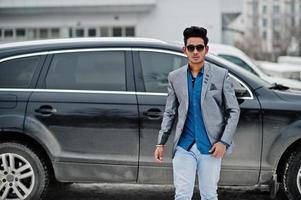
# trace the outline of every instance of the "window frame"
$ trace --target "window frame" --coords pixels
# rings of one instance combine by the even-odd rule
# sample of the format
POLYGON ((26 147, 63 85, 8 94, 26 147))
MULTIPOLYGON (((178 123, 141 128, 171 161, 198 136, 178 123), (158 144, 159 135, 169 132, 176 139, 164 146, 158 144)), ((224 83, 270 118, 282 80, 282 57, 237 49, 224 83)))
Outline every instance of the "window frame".
MULTIPOLYGON (((91 92, 95 93, 99 92, 110 93, 135 93, 135 94, 167 96, 167 93, 163 93, 145 92, 144 82, 142 77, 141 64, 139 60, 139 51, 143 51, 160 52, 186 57, 186 55, 182 53, 164 49, 145 48, 117 47, 110 48, 94 48, 72 49, 59 50, 45 51, 33 53, 26 53, 17 55, 13 55, 6 57, 0 59, 0 63, 3 62, 14 59, 33 56, 41 56, 40 62, 36 68, 32 79, 30 84, 28 88, 0 88, 0 90, 10 90, 33 91, 33 89, 44 91, 47 91, 44 84, 47 73, 54 55, 54 54, 58 53, 75 52, 100 51, 124 51, 125 55, 126 87, 126 91, 107 91, 95 90, 91 91, 83 90, 74 90, 74 91, 62 89, 57 89, 54 91, 65 92, 91 92)), ((255 99, 251 89, 245 82, 238 78, 229 71, 229 75, 231 76, 243 85, 247 90, 251 97, 241 97, 237 99, 255 99)))
MULTIPOLYGON (((151 49, 144 48, 143 50, 139 49, 136 52, 136 56, 138 60, 138 64, 139 74, 136 74, 135 78, 136 77, 140 77, 139 83, 141 82, 140 90, 138 91, 143 91, 147 93, 157 93, 159 94, 163 92, 150 92, 146 91, 147 88, 145 84, 144 78, 143 67, 143 63, 141 59, 141 53, 143 52, 160 53, 161 53, 174 56, 178 56, 182 57, 186 59, 188 57, 182 55, 186 55, 184 54, 179 53, 168 50, 158 49, 155 50, 151 49)), ((135 51, 135 50, 136 49, 132 50, 135 51)), ((134 68, 137 69, 137 67, 134 68)), ((167 84, 166 87, 167 89, 167 84)))
POLYGON ((18 89, 22 90, 31 89, 35 88, 39 77, 39 75, 41 71, 45 60, 47 56, 45 53, 29 53, 31 54, 26 54, 14 55, 3 58, 0 59, 0 63, 1 63, 18 59, 20 59, 29 57, 33 57, 40 56, 40 59, 33 73, 32 79, 31 79, 27 88, 18 88, 20 87, 10 88, 0 87, 0 89, 9 89, 7 90, 14 89, 18 89))
POLYGON ((95 93, 100 92, 111 93, 109 92, 115 93, 134 92, 135 90, 135 86, 133 81, 132 57, 131 52, 131 48, 85 48, 81 49, 74 49, 56 50, 50 51, 48 52, 49 56, 47 60, 45 63, 43 70, 40 77, 38 81, 37 88, 45 90, 57 91, 66 92, 88 92, 95 93), (98 90, 89 90, 57 89, 47 89, 45 84, 48 71, 49 71, 54 55, 62 53, 68 53, 89 52, 102 52, 104 51, 119 51, 124 53, 125 65, 125 78, 126 90, 124 91, 120 91, 98 90))
MULTIPOLYGON (((186 57, 188 57, 184 54, 179 52, 174 52, 176 51, 162 49, 146 48, 133 48, 134 67, 135 73, 136 86, 136 90, 138 95, 152 95, 167 96, 167 93, 147 92, 145 89, 144 81, 142 71, 142 64, 140 60, 139 52, 143 51, 154 52, 158 53, 158 52, 181 56, 186 57)), ((251 89, 250 88, 246 83, 229 71, 229 76, 233 78, 246 88, 250 96, 251 97, 237 97, 237 99, 250 99, 250 100, 254 99, 254 96, 251 89)))

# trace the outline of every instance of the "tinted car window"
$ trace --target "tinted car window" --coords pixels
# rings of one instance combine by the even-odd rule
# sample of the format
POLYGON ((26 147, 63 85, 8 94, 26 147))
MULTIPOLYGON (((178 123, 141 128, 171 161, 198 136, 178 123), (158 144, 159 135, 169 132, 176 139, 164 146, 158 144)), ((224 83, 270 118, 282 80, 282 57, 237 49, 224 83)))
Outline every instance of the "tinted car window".
POLYGON ((100 51, 98 52, 87 52, 65 53, 55 55, 51 64, 46 80, 46 88, 53 89, 65 89, 88 90, 126 91, 125 68, 125 59, 124 52, 116 51, 106 52, 100 51))
MULTIPOLYGON (((234 90, 239 91, 247 90, 247 88, 243 85, 241 81, 240 81, 236 78, 235 78, 232 76, 230 76, 230 80, 232 81, 232 84, 234 88, 234 90)), ((251 94, 248 92, 247 92, 242 96, 240 97, 251 97, 251 94)))
POLYGON ((168 73, 186 64, 187 62, 187 58, 179 55, 170 54, 166 53, 158 52, 144 52, 142 51, 138 54, 140 54, 140 58, 142 67, 142 72, 144 80, 146 93, 147 92, 152 92, 167 93, 167 86, 168 82, 167 77, 168 77, 168 73))
POLYGON ((247 70, 256 75, 258 75, 248 64, 239 58, 234 56, 226 55, 220 54, 222 55, 218 55, 221 57, 225 59, 230 61, 231 62, 240 66, 247 70))
POLYGON ((28 88, 32 79, 35 70, 38 65, 40 60, 40 56, 35 56, 31 57, 27 57, 9 60, 0 63, 0 87, 3 88, 28 88))

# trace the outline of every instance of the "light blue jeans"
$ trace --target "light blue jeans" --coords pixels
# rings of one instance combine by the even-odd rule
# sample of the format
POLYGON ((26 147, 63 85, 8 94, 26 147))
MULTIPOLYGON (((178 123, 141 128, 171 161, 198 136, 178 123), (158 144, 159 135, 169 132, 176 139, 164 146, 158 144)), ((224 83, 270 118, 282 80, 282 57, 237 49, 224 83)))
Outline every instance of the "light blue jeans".
POLYGON ((203 200, 218 200, 217 188, 220 175, 221 165, 222 158, 216 158, 209 154, 201 154, 197 147, 195 143, 188 152, 179 146, 176 147, 176 151, 173 160, 173 167, 174 185, 176 190, 175 196, 175 200, 191 200, 193 193, 195 182, 196 172, 198 176, 199 187, 201 198, 203 200))

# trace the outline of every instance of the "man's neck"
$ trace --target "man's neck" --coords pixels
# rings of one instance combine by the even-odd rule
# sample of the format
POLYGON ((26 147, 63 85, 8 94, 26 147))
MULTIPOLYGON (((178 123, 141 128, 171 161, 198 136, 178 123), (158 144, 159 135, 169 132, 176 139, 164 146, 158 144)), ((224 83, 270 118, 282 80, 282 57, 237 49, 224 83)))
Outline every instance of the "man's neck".
POLYGON ((201 71, 204 64, 204 62, 196 64, 189 63, 189 69, 190 69, 192 73, 199 73, 201 71))

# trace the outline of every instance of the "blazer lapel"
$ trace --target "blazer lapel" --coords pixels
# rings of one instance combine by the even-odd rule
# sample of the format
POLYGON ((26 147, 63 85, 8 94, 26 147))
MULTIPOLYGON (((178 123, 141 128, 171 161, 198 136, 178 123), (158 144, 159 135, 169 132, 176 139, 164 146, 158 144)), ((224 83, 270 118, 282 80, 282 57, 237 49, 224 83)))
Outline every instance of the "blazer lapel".
POLYGON ((189 101, 188 97, 189 99, 188 91, 189 93, 188 88, 188 83, 187 76, 188 64, 187 64, 182 67, 182 72, 180 74, 179 78, 181 81, 180 80, 181 93, 183 96, 183 97, 185 104, 186 112, 188 109, 189 101))
POLYGON ((202 85, 201 100, 201 104, 202 106, 207 90, 208 86, 210 82, 210 77, 211 75, 210 70, 210 66, 205 60, 204 67, 203 81, 202 85))

